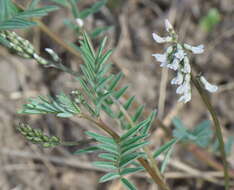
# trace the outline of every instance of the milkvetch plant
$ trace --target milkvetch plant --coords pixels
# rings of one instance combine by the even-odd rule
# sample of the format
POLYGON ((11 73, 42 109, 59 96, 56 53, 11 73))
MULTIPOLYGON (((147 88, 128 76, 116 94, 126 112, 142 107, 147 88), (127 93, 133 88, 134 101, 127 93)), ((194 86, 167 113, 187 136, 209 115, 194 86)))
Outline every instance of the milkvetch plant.
MULTIPOLYGON (((168 20, 165 20, 165 26, 167 33, 168 31, 169 36, 163 37, 161 37, 155 33, 151 34, 153 35, 153 39, 158 43, 169 43, 170 45, 166 50, 166 52, 162 54, 153 54, 157 61, 161 63, 160 66, 162 67, 166 67, 177 72, 176 77, 171 80, 171 84, 174 85, 178 85, 176 92, 176 93, 181 95, 181 96, 178 101, 181 101, 185 103, 191 100, 191 93, 192 95, 191 88, 191 64, 189 60, 188 53, 190 52, 194 54, 200 54, 204 52, 204 46, 202 45, 196 46, 192 46, 186 43, 182 44, 183 43, 178 42, 178 37, 172 26, 168 20)), ((218 87, 209 83, 204 77, 205 76, 200 76, 200 80, 206 90, 213 93, 217 91, 218 87)))
MULTIPOLYGON (((152 54, 160 64, 161 67, 166 67, 177 72, 177 76, 171 80, 171 85, 178 85, 175 93, 183 95, 178 100, 186 103, 191 100, 192 92, 191 83, 193 83, 200 95, 207 109, 210 113, 214 123, 216 135, 219 143, 219 147, 224 167, 225 187, 226 190, 229 189, 229 184, 228 163, 226 159, 225 145, 222 134, 221 127, 219 122, 218 117, 211 103, 207 94, 203 89, 211 93, 217 92, 218 87, 208 82, 205 77, 201 75, 193 76, 192 69, 188 56, 188 52, 195 54, 200 54, 204 52, 204 45, 194 46, 185 43, 181 43, 178 41, 178 37, 173 27, 170 22, 166 18, 165 22, 165 26, 166 30, 169 35, 165 37, 161 37, 155 33, 152 34, 154 40, 158 43, 169 43, 172 45, 167 48, 165 53, 161 54, 152 54)), ((185 131, 184 129, 180 132, 185 131)))
MULTIPOLYGON (((194 143, 201 147, 207 147, 211 138, 212 134, 209 121, 202 122, 193 128, 193 130, 188 130, 179 118, 174 118, 173 123, 175 126, 172 139, 157 149, 152 151, 149 148, 152 124, 157 114, 157 110, 152 110, 148 116, 143 119, 144 105, 139 105, 132 113, 131 109, 136 100, 134 95, 124 101, 123 97, 129 87, 126 85, 121 86, 122 73, 113 74, 110 72, 111 64, 109 60, 113 50, 106 48, 108 38, 103 38, 96 49, 93 44, 91 39, 105 30, 95 30, 88 33, 85 30, 85 19, 88 15, 93 14, 106 4, 106 0, 99 1, 90 7, 82 11, 78 10, 77 4, 76 0, 65 1, 51 0, 63 7, 70 7, 74 17, 73 20, 67 21, 66 24, 71 27, 74 20, 78 24, 73 29, 80 36, 79 45, 75 47, 81 56, 83 63, 80 67, 80 72, 74 71, 63 64, 63 61, 54 50, 47 48, 45 50, 51 57, 47 59, 43 58, 35 49, 29 41, 21 37, 9 29, 23 28, 28 27, 33 25, 30 19, 36 16, 44 16, 51 8, 42 8, 38 10, 36 7, 38 1, 32 1, 31 5, 25 10, 19 10, 15 4, 8 0, 4 0, 4 6, 9 8, 2 8, 5 12, 1 15, 0 32, 0 43, 18 56, 28 59, 32 59, 43 66, 55 68, 70 74, 76 78, 82 88, 78 89, 72 89, 70 94, 61 93, 52 97, 48 95, 39 96, 35 98, 30 98, 18 113, 23 114, 53 114, 58 117, 67 118, 76 117, 88 120, 103 131, 98 132, 88 131, 84 133, 96 143, 83 149, 79 149, 74 152, 75 155, 96 152, 98 156, 97 160, 93 162, 94 166, 99 167, 106 170, 106 174, 101 177, 99 181, 101 183, 116 179, 120 180, 127 189, 134 190, 138 188, 125 176, 138 172, 147 172, 155 183, 163 190, 168 190, 170 189, 163 176, 164 173, 173 151, 174 147, 177 143, 194 143), (114 121, 115 126, 110 126, 102 120, 104 114, 114 121), (165 158, 161 165, 160 170, 156 158, 163 153, 165 158), (15 28, 12 22, 17 22, 19 14, 21 20, 15 28), (119 133, 115 132, 117 127, 121 128, 119 133), (27 16, 22 18, 22 14, 27 16)), ((191 83, 192 81, 201 94, 203 99, 215 122, 216 129, 221 149, 223 147, 222 135, 219 131, 219 123, 210 103, 203 89, 212 92, 217 91, 217 87, 209 83, 203 76, 193 77, 191 65, 188 56, 189 52, 196 54, 203 53, 204 45, 194 46, 179 43, 177 36, 171 24, 166 20, 165 25, 169 36, 163 38, 153 32, 153 37, 157 43, 171 43, 164 54, 152 54, 160 62, 162 67, 167 67, 175 71, 177 76, 170 82, 174 85, 178 85, 176 92, 182 95, 178 101, 187 102, 191 100, 191 83)), ((35 129, 27 124, 19 124, 18 129, 19 133, 30 142, 48 148, 59 146, 71 145, 75 146, 78 143, 66 142, 62 141, 59 137, 46 135, 41 130, 35 129)), ((221 152, 221 153, 225 161, 225 153, 221 152)), ((228 186, 228 179, 226 182, 226 189, 228 186)), ((69 44, 73 47, 75 44, 69 44)))

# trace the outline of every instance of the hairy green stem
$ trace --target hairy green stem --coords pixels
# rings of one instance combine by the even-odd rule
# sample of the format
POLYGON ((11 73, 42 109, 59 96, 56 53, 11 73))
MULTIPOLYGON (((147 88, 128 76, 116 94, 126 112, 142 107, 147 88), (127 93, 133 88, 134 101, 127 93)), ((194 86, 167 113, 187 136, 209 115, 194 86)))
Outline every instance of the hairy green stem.
POLYGON ((192 81, 199 93, 199 94, 201 97, 208 110, 210 113, 214 123, 216 135, 218 139, 219 143, 219 146, 222 159, 224 167, 225 188, 225 190, 229 190, 229 179, 228 166, 228 162, 227 162, 225 149, 223 137, 220 124, 218 118, 217 114, 213 107, 207 94, 203 89, 201 85, 200 84, 199 80, 198 80, 192 75, 191 74, 192 81))

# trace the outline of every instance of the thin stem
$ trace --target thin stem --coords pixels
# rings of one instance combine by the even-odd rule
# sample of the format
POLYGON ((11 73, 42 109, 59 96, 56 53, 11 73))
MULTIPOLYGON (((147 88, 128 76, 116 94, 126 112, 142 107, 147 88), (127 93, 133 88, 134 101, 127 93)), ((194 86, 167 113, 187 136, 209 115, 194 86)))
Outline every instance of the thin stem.
POLYGON ((216 135, 218 139, 219 143, 219 146, 222 159, 224 167, 225 188, 227 190, 229 189, 229 178, 228 167, 228 163, 226 158, 226 154, 225 150, 223 137, 222 134, 221 128, 216 111, 214 109, 206 92, 205 92, 200 84, 200 82, 192 75, 191 74, 193 84, 194 84, 200 95, 203 101, 211 115, 214 123, 216 135))
POLYGON ((84 114, 80 114, 79 117, 82 118, 83 118, 90 121, 95 124, 111 136, 117 141, 119 141, 120 138, 118 134, 107 126, 101 119, 97 120, 94 119, 88 115, 84 114))

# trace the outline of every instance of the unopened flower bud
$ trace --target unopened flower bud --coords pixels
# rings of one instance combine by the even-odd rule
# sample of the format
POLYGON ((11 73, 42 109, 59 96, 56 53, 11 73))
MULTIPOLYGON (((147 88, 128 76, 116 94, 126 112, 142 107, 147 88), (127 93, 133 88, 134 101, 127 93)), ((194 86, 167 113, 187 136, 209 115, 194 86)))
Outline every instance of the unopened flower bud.
POLYGON ((77 18, 76 21, 77 25, 81 28, 84 26, 84 22, 81 18, 77 18))
POLYGON ((200 80, 204 86, 204 88, 208 91, 212 93, 216 92, 218 89, 218 87, 217 86, 210 83, 205 79, 206 78, 202 76, 201 75, 200 80))

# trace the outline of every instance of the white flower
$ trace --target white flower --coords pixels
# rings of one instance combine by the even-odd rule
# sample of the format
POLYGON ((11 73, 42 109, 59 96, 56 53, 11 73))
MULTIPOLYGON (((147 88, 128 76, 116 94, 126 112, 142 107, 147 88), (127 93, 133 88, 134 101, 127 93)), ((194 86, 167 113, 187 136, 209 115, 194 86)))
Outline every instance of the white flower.
POLYGON ((154 56, 158 62, 166 62, 167 60, 167 55, 165 54, 152 54, 152 56, 154 56))
POLYGON ((53 60, 57 62, 57 60, 58 62, 60 58, 59 57, 57 54, 57 52, 56 54, 54 50, 49 48, 45 48, 45 51, 48 52, 53 59, 53 60))
POLYGON ((185 76, 185 80, 188 84, 189 82, 190 84, 191 76, 190 74, 186 74, 185 76))
POLYGON ((190 84, 190 83, 185 82, 177 88, 176 93, 178 94, 182 94, 187 92, 191 89, 190 84))
POLYGON ((180 61, 185 57, 186 53, 181 49, 180 51, 180 49, 173 55, 176 55, 174 56, 180 60, 180 61))
POLYGON ((181 70, 185 73, 190 73, 191 72, 191 68, 188 57, 186 55, 184 58, 184 65, 182 69, 181 70))
POLYGON ((33 54, 33 58, 37 60, 40 59, 39 55, 35 53, 33 54))
POLYGON ((169 32, 172 30, 173 30, 173 26, 171 24, 168 19, 165 19, 165 27, 168 33, 169 32))
POLYGON ((180 97, 178 101, 181 102, 187 103, 187 102, 191 100, 191 91, 186 92, 183 96, 180 97))
POLYGON ((46 51, 50 54, 56 53, 53 51, 55 50, 53 50, 49 48, 45 48, 45 52, 46 51))
POLYGON ((181 72, 177 72, 177 76, 171 80, 171 84, 174 85, 174 84, 181 85, 183 81, 183 74, 181 72))
POLYGON ((76 22, 79 27, 83 27, 84 23, 84 21, 80 18, 76 18, 76 22))
POLYGON ((48 64, 48 62, 37 54, 35 53, 33 53, 33 58, 40 64, 48 64))
POLYGON ((167 67, 173 70, 178 70, 179 66, 179 62, 180 62, 176 57, 171 64, 167 64, 167 67))
POLYGON ((177 88, 176 92, 177 94, 181 94, 185 93, 189 91, 191 91, 190 78, 191 78, 189 74, 186 74, 184 77, 184 82, 177 88))
POLYGON ((162 43, 171 42, 172 41, 172 37, 169 36, 165 37, 161 37, 155 33, 152 33, 153 39, 158 43, 162 43))
POLYGON ((212 93, 216 92, 218 89, 219 88, 215 85, 213 85, 206 80, 202 75, 200 78, 200 80, 204 86, 204 88, 208 91, 212 93))
POLYGON ((171 46, 169 46, 166 50, 167 55, 170 55, 173 51, 173 47, 171 46))
POLYGON ((183 49, 182 45, 178 43, 176 46, 178 50, 183 50, 183 49))
POLYGON ((177 88, 176 93, 181 94, 183 94, 179 99, 178 101, 181 101, 185 103, 191 100, 191 86, 190 82, 191 78, 190 74, 186 74, 184 78, 184 81, 182 85, 177 88))
POLYGON ((194 46, 192 46, 188 44, 184 44, 184 47, 189 50, 193 52, 195 54, 200 54, 204 52, 204 45, 194 46))
POLYGON ((167 54, 152 54, 152 56, 154 56, 158 62, 161 62, 160 67, 165 67, 167 64, 167 54))

